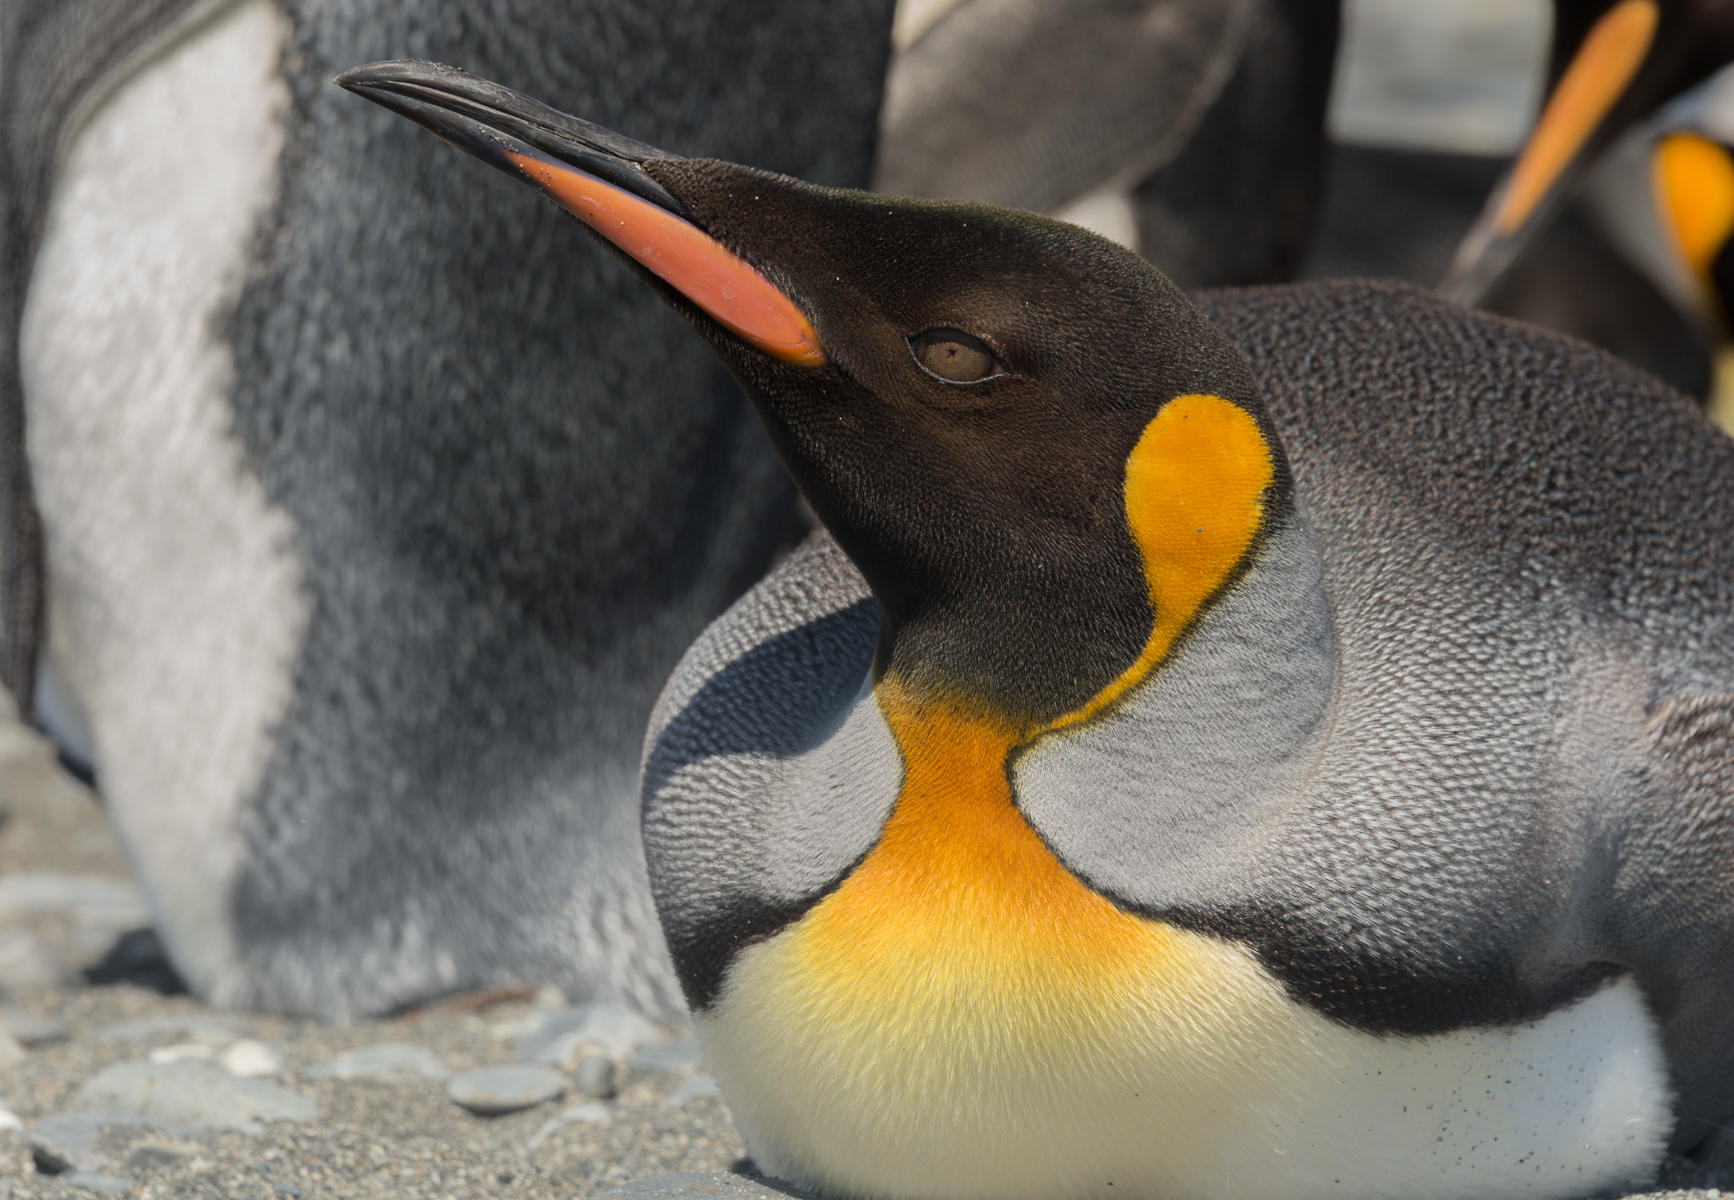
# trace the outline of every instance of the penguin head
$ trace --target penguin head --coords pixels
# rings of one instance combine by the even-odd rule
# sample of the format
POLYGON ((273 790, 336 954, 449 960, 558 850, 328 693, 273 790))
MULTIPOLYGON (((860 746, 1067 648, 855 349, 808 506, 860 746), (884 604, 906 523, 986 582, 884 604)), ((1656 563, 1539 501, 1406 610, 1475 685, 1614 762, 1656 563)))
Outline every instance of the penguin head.
POLYGON ((1242 571, 1289 503, 1287 469, 1245 360, 1164 277, 1135 254, 1074 226, 1009 210, 824 188, 736 164, 666 155, 447 68, 394 62, 356 69, 338 80, 543 190, 616 248, 707 338, 755 402, 787 467, 830 532, 867 578, 882 613, 876 672, 1029 729, 1080 709, 1146 656, 1159 632, 1170 646, 1215 593, 1242 571))

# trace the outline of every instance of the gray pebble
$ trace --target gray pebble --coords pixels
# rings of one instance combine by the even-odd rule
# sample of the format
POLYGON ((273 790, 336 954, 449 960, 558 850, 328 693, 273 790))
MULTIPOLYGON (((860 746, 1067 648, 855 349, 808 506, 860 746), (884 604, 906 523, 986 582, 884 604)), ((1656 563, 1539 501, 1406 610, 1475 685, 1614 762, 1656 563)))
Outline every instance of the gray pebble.
POLYGON ((379 1082, 389 1082, 417 1078, 436 1081, 447 1080, 452 1074, 434 1052, 423 1046, 400 1042, 383 1042, 346 1051, 312 1066, 304 1073, 307 1078, 322 1079, 365 1080, 379 1082))
POLYGON ((0 979, 7 990, 17 992, 66 986, 76 981, 78 972, 75 967, 50 951, 28 933, 16 930, 0 930, 0 979))
POLYGON ((669 1094, 668 1103, 675 1105, 680 1105, 699 1098, 718 1095, 719 1088, 714 1077, 707 1072, 698 1075, 682 1084, 669 1094))
POLYGON ((598 1002, 549 1014, 536 1030, 520 1039, 515 1049, 522 1061, 573 1065, 581 1058, 583 1049, 592 1047, 614 1058, 625 1058, 638 1047, 664 1038, 668 1031, 622 1005, 598 1002))
POLYGON ((314 1102, 280 1084, 263 1079, 237 1077, 205 1061, 178 1061, 169 1063, 121 1062, 103 1069, 81 1087, 76 1097, 80 1107, 134 1115, 155 1126, 163 1123, 200 1128, 257 1130, 257 1121, 309 1119, 318 1113, 314 1102))
POLYGON ((23 1061, 26 1055, 24 1047, 4 1028, 0 1026, 0 1069, 4 1069, 15 1065, 23 1061))
POLYGON ((448 1093, 458 1104, 477 1115, 494 1116, 516 1112, 557 1098, 565 1092, 566 1078, 553 1069, 537 1066, 510 1065, 480 1068, 454 1075, 448 1083, 448 1093))
POLYGON ((785 1197, 805 1197, 805 1193, 792 1190, 785 1191, 766 1183, 731 1173, 709 1172, 667 1174, 651 1176, 600 1193, 594 1200, 778 1200, 785 1197))
POLYGON ((593 1102, 570 1105, 555 1117, 545 1122, 541 1128, 526 1141, 526 1150, 535 1151, 549 1138, 566 1126, 578 1124, 598 1124, 610 1120, 613 1114, 606 1105, 593 1102))
POLYGON ((139 889, 129 881, 110 877, 43 872, 12 874, 0 879, 0 918, 40 912, 71 912, 117 927, 149 923, 149 913, 139 889))
POLYGON ((36 1017, 8 1010, 0 1013, 0 1025, 24 1047, 32 1049, 64 1041, 69 1036, 65 1023, 55 1020, 36 1017))
POLYGON ((79 1171, 69 1173, 60 1177, 59 1182, 74 1187, 101 1194, 128 1194, 134 1190, 134 1183, 128 1179, 103 1173, 79 1171))
POLYGON ((139 1044, 154 1041, 187 1038, 216 1043, 228 1040, 242 1030, 244 1024, 236 1017, 211 1012, 118 1021, 100 1027, 90 1034, 96 1040, 125 1042, 139 1044))
POLYGON ((657 1070, 678 1070, 694 1068, 703 1065, 702 1048, 697 1038, 688 1036, 642 1047, 633 1057, 630 1065, 635 1068, 657 1070))
POLYGON ((47 1175, 56 1175, 73 1170, 93 1170, 107 1164, 108 1156, 98 1147, 98 1139, 109 1119, 106 1114, 75 1112, 53 1115, 39 1119, 30 1133, 30 1149, 38 1172, 47 1175))
POLYGON ((617 1088, 615 1063, 612 1059, 604 1055, 593 1053, 584 1056, 578 1063, 574 1073, 574 1084, 580 1092, 595 1099, 610 1099, 616 1094, 617 1088))

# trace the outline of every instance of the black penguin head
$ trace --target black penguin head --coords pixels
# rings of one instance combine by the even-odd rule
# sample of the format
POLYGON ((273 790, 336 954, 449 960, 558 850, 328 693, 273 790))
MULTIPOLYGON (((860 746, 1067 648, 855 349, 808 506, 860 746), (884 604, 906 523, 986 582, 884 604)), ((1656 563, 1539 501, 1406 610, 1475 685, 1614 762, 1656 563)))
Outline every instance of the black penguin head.
POLYGON ((1207 396, 1240 414, 1268 468, 1257 498, 1261 528, 1279 517, 1287 500, 1287 473, 1243 358, 1168 281, 1135 254, 1071 225, 1011 211, 823 188, 730 163, 666 156, 463 75, 419 64, 385 64, 352 72, 339 80, 546 191, 615 245, 712 344, 754 399, 787 466, 825 524, 868 579, 882 610, 879 668, 1033 725, 1077 709, 1123 674, 1150 644, 1157 600, 1127 506, 1128 464, 1159 412, 1177 398, 1207 396))

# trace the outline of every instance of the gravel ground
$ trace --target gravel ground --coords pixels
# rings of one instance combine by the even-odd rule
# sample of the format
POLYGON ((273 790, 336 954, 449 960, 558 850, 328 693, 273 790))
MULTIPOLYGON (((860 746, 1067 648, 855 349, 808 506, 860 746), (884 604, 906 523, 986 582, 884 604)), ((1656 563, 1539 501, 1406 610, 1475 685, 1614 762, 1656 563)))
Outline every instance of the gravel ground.
MULTIPOLYGON (((622 1010, 570 1008, 552 991, 467 997, 385 1020, 336 1027, 300 1020, 212 1011, 185 994, 164 994, 174 983, 95 798, 57 769, 47 748, 0 713, 0 1032, 0 1197, 85 1198, 100 1194, 221 1200, 341 1200, 589 1197, 634 1180, 633 1189, 609 1200, 778 1200, 778 1194, 724 1172, 742 1165, 743 1148, 688 1030, 662 1029, 622 1010)), ((1674 1163, 1666 1180, 1671 1186, 1734 1186, 1734 1168, 1716 1174, 1674 1163)), ((1707 1200, 1721 1191, 1655 1193, 1707 1200)))
MULTIPOLYGON (((5 714, 0 717, 0 1031, 0 1122, 0 1197, 88 1197, 108 1190, 141 1197, 332 1200, 351 1198, 585 1197, 661 1172, 726 1172, 744 1152, 688 1032, 658 1028, 620 1011, 571 1008, 551 991, 472 997, 386 1020, 336 1027, 283 1018, 213 1012, 190 997, 157 990, 172 980, 98 803, 5 714), (530 1075, 525 1081, 465 1072, 508 1065, 530 1075), (478 1106, 515 1110, 479 1116, 454 1101, 454 1091, 478 1106)), ((693 1181, 662 1180, 640 1195, 690 1193, 693 1181)))

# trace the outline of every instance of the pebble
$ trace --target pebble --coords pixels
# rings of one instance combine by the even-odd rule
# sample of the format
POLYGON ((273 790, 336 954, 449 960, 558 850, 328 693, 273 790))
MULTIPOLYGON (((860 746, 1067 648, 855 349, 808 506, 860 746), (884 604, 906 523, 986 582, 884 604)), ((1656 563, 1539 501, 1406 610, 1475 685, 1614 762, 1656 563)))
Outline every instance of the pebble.
POLYGON ((668 1097, 668 1103, 677 1105, 684 1104, 696 1099, 719 1094, 719 1087, 714 1077, 707 1072, 698 1075, 677 1087, 668 1097))
POLYGON ((22 1130, 24 1126, 21 1118, 8 1109, 0 1108, 0 1133, 22 1130))
POLYGON ((164 1122, 198 1128, 256 1130, 258 1121, 310 1119, 318 1113, 313 1101, 279 1084, 265 1080, 238 1078, 207 1062, 183 1061, 160 1064, 134 1061, 114 1064, 97 1073, 80 1088, 76 1100, 81 1109, 137 1115, 152 1123, 164 1122))
POLYGON ((0 1069, 4 1069, 15 1065, 23 1061, 26 1056, 25 1048, 3 1028, 0 1028, 0 1069))
POLYGON ((0 918, 44 912, 68 911, 117 928, 148 923, 149 914, 140 890, 130 881, 103 876, 40 872, 11 874, 0 878, 0 918))
POLYGON ((314 1065, 304 1073, 305 1078, 322 1079, 364 1080, 379 1082, 391 1082, 417 1078, 438 1081, 447 1080, 452 1074, 434 1052, 422 1046, 400 1042, 383 1042, 349 1050, 314 1065))
POLYGON ((16 930, 2 930, 0 934, 0 979, 7 990, 14 992, 64 987, 78 980, 76 968, 48 950, 30 934, 16 930))
POLYGON ((58 1181, 63 1184, 100 1194, 128 1194, 133 1192, 135 1186, 131 1180, 122 1177, 96 1172, 77 1171, 62 1175, 58 1181))
POLYGON ((61 1042, 68 1038, 68 1029, 62 1021, 35 1017, 9 1010, 0 1012, 0 1025, 28 1050, 61 1042))
POLYGON ((238 1035, 243 1025, 237 1017, 209 1012, 179 1015, 118 1021, 101 1026, 90 1035, 95 1039, 139 1043, 175 1038, 203 1042, 213 1046, 225 1042, 238 1035))
POLYGON ((610 1120, 613 1114, 606 1105, 593 1102, 587 1102, 569 1106, 559 1114, 545 1122, 541 1128, 526 1141, 527 1151, 534 1151, 550 1137, 566 1126, 576 1124, 599 1124, 610 1120))
POLYGON ((595 1099, 604 1100, 612 1098, 617 1092, 616 1068, 613 1059, 600 1054, 590 1053, 581 1058, 574 1072, 574 1084, 581 1093, 595 1099))
POLYGON ((274 1048, 260 1041, 245 1038, 236 1041, 223 1050, 218 1059, 218 1064, 232 1075, 245 1078, 260 1078, 281 1074, 285 1065, 282 1055, 274 1048))
POLYGON ((189 1060, 201 1060, 210 1058, 214 1052, 214 1047, 205 1043, 189 1042, 154 1048, 149 1052, 148 1060, 153 1063, 165 1063, 189 1060))
POLYGON ((655 1174, 600 1193, 594 1200, 783 1200, 791 1196, 801 1197, 803 1193, 795 1191, 784 1191, 763 1182, 728 1172, 655 1174))
POLYGON ((567 1085, 565 1077, 553 1069, 537 1066, 510 1065, 474 1069, 453 1076, 448 1083, 448 1092, 452 1099, 467 1110, 482 1116, 498 1116, 520 1111, 557 1098, 564 1093, 567 1085))
POLYGON ((638 1013, 617 1004, 599 1002, 555 1012, 547 1016, 536 1030, 520 1039, 515 1049, 522 1061, 552 1064, 568 1068, 575 1066, 587 1050, 596 1050, 618 1059, 627 1057, 638 1047, 662 1040, 668 1032, 638 1013))
POLYGON ((107 1114, 77 1112, 52 1115, 38 1119, 30 1133, 30 1148, 37 1172, 47 1175, 57 1175, 74 1170, 94 1170, 107 1164, 108 1156, 99 1149, 98 1140, 104 1126, 114 1119, 107 1114))
POLYGON ((663 1070, 680 1070, 703 1066, 702 1048, 697 1038, 688 1036, 642 1047, 632 1058, 631 1066, 640 1069, 663 1070))

